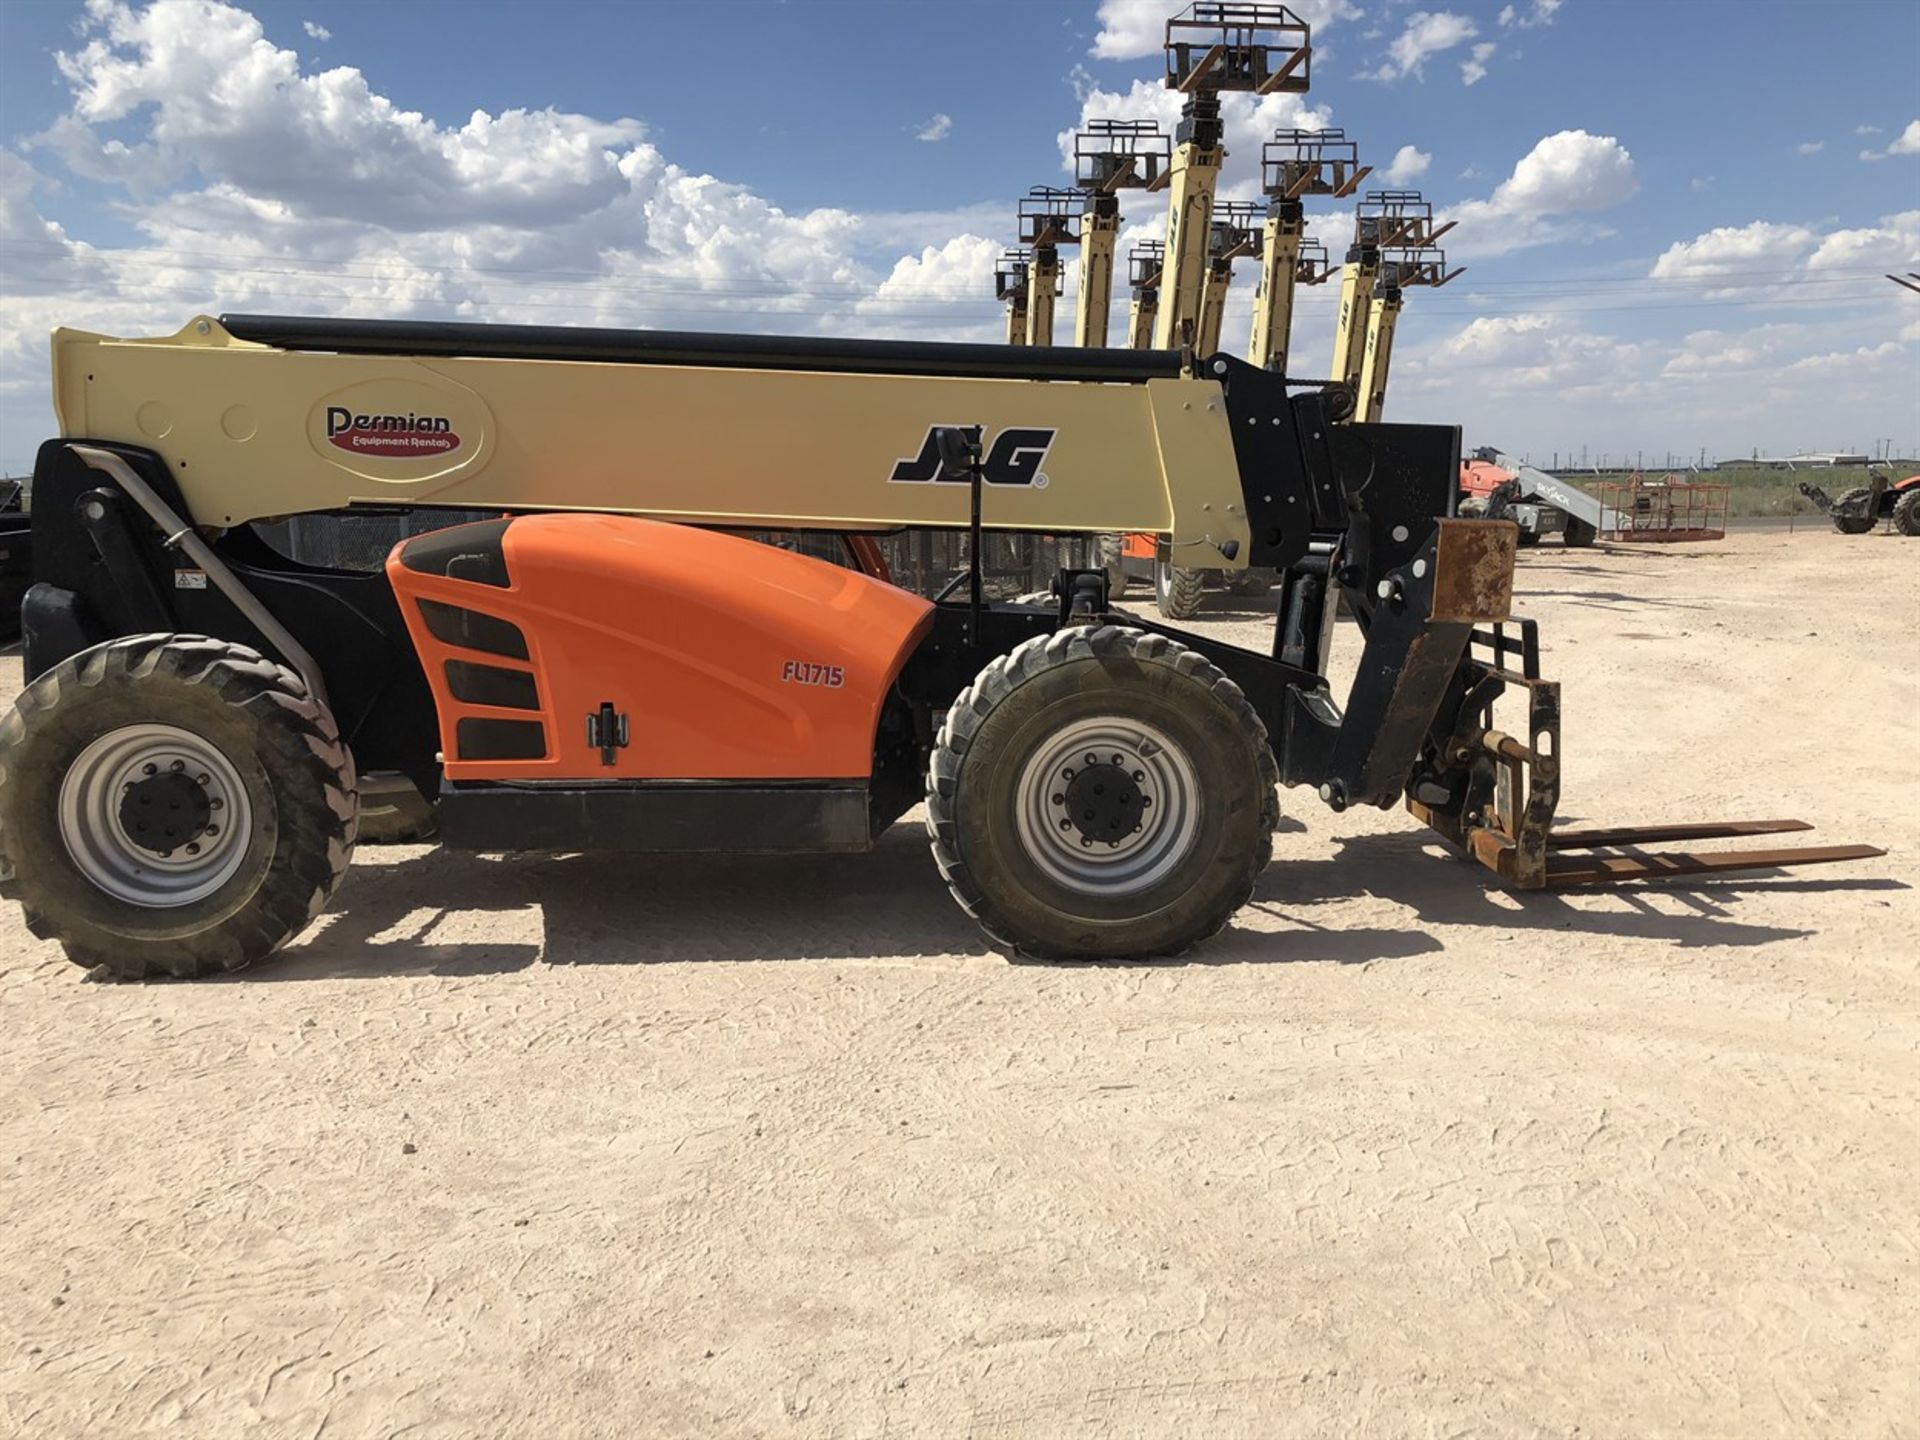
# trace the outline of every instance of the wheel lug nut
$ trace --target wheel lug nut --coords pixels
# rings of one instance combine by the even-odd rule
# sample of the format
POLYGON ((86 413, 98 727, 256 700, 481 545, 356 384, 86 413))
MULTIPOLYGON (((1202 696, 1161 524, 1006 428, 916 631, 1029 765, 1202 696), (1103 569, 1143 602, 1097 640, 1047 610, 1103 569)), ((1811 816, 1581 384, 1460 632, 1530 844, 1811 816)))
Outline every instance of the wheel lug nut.
POLYGON ((1112 758, 1112 763, 1116 766, 1121 766, 1124 762, 1124 757, 1120 754, 1116 752, 1112 758))
POLYGON ((196 782, 203 787, 210 783, 210 775, 206 773, 199 773, 196 778, 196 782))
POLYGON ((1062 819, 1059 823, 1059 827, 1063 830, 1071 829, 1071 821, 1067 819, 1062 819))
POLYGON ((1090 752, 1085 756, 1086 762, 1089 766, 1098 764, 1098 757, 1094 754, 1090 752))
POLYGON ((1056 793, 1051 796, 1051 803, 1055 805, 1060 805, 1064 804, 1064 794, 1056 793))
POLYGON ((197 855, 201 848, 197 842, 190 842, 186 847, 188 855, 197 855))
POLYGON ((186 763, 182 760, 176 760, 171 763, 170 769, 176 773, 184 771, 186 763))
POLYGON ((157 766, 152 763, 147 763, 142 770, 143 775, 151 777, 157 773, 157 766))
POLYGON ((213 810, 218 810, 223 808, 223 801, 216 797, 209 800, 209 807, 213 810))
POLYGON ((219 833, 219 828, 214 825, 207 825, 204 832, 209 837, 217 836, 219 833))
POLYGON ((1093 843, 1091 837, 1087 837, 1083 836, 1081 842, 1084 848, 1090 848, 1093 843))
POLYGON ((1132 773, 1132 779, 1137 783, 1144 781, 1144 772, 1140 770, 1134 770, 1132 773))

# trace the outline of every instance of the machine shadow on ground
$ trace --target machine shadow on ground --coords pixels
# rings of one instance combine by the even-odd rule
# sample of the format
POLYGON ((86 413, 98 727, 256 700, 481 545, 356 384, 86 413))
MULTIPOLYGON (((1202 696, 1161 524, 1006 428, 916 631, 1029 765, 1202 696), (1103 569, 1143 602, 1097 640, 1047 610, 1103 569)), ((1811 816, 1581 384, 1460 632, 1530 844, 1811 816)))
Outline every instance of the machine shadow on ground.
POLYGON ((1294 924, 1312 924, 1299 912, 1349 899, 1378 898, 1407 906, 1424 923, 1521 931, 1560 931, 1667 942, 1684 949, 1711 946, 1746 947, 1812 936, 1812 929, 1750 924, 1738 919, 1734 906, 1740 895, 1904 890, 1910 887, 1898 880, 1872 877, 1788 878, 1779 870, 1551 892, 1515 892, 1422 833, 1387 833, 1338 839, 1333 857, 1291 860, 1283 845, 1255 891, 1252 904, 1294 924))
MULTIPOLYGON (((539 964, 568 965, 888 959, 928 956, 988 957, 996 953, 950 898, 915 824, 897 825, 868 855, 796 857, 567 855, 548 857, 491 857, 435 848, 378 852, 356 864, 320 927, 268 965, 239 977, 241 982, 510 973, 539 964), (501 940, 465 938, 505 932, 501 940)), ((1750 946, 1800 938, 1811 930, 1742 923, 1734 906, 1743 893, 1905 890, 1894 880, 1726 878, 1612 890, 1607 904, 1578 903, 1557 894, 1516 894, 1418 834, 1384 834, 1337 840, 1335 854, 1292 859, 1306 828, 1290 817, 1282 821, 1276 860, 1258 882, 1248 910, 1217 937, 1179 957, 1149 963, 1165 966, 1310 963, 1364 964, 1444 951, 1444 927, 1574 932, 1665 941, 1679 947, 1750 946), (1361 897, 1388 900, 1413 912, 1407 925, 1344 927, 1323 908, 1361 897), (1243 919, 1252 912, 1281 922, 1283 929, 1252 928, 1243 919)))

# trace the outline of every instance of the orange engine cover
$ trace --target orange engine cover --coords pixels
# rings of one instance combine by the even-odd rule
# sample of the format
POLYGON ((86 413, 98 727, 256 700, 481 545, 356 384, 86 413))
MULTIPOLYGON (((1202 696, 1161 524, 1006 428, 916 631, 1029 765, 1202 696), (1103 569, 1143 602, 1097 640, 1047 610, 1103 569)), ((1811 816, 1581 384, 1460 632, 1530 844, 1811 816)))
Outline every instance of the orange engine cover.
POLYGON ((445 773, 450 780, 711 779, 851 779, 870 775, 879 712, 905 660, 932 623, 931 603, 868 575, 741 538, 679 525, 599 514, 539 514, 462 526, 415 537, 391 551, 385 565, 435 698, 445 773), (622 716, 626 743, 614 745, 622 716))

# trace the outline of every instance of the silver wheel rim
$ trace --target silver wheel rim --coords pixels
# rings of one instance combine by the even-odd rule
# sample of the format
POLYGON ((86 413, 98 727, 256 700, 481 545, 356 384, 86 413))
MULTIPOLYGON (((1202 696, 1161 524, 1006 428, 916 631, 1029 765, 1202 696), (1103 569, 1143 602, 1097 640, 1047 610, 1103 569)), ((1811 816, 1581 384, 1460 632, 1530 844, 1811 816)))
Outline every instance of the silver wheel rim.
POLYGON ((1029 857, 1051 880, 1080 892, 1109 896, 1128 896, 1152 887, 1180 864, 1196 843, 1202 802, 1193 766, 1185 751, 1156 726, 1118 715, 1086 717, 1049 737, 1023 765, 1016 791, 1016 830, 1029 857), (1093 841, 1067 812, 1068 788, 1083 766, 1117 766, 1138 788, 1143 805, 1135 829, 1093 841))
POLYGON ((58 807, 59 833, 73 863, 92 884, 117 899, 150 909, 189 905, 215 892, 232 877, 245 857, 251 832, 251 803, 238 770, 222 751, 200 736, 170 725, 140 724, 116 729, 96 739, 81 752, 62 779, 58 807), (166 854, 135 839, 122 822, 122 800, 140 781, 170 772, 183 774, 195 781, 206 798, 209 813, 204 829, 182 835, 166 854))

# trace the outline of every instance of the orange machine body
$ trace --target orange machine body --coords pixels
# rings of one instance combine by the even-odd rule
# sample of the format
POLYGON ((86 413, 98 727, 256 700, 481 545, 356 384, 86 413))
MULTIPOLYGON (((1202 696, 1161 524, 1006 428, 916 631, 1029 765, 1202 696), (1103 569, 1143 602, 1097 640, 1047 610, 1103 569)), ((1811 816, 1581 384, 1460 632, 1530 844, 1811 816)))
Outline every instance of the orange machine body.
POLYGON ((880 711, 905 661, 932 623, 932 604, 870 575, 726 534, 637 518, 594 514, 537 514, 432 532, 400 544, 385 564, 436 703, 445 777, 452 781, 854 779, 870 775, 880 711))

